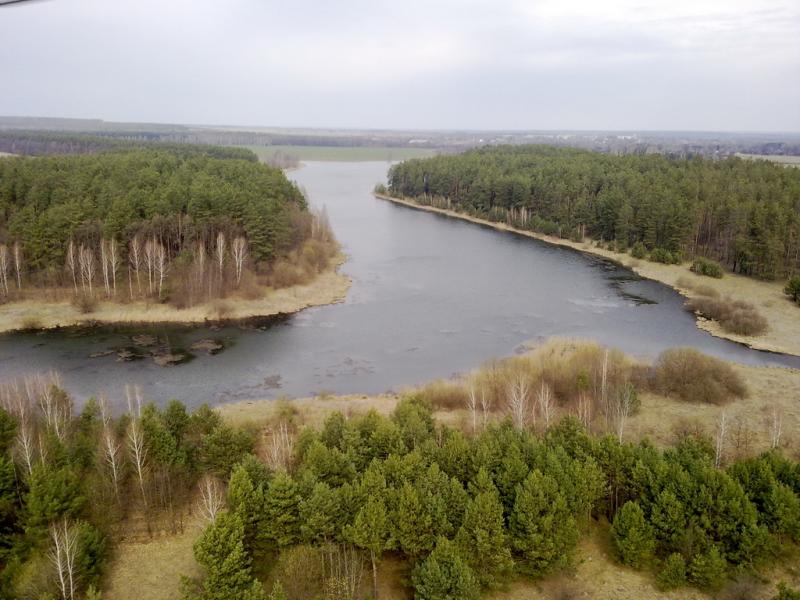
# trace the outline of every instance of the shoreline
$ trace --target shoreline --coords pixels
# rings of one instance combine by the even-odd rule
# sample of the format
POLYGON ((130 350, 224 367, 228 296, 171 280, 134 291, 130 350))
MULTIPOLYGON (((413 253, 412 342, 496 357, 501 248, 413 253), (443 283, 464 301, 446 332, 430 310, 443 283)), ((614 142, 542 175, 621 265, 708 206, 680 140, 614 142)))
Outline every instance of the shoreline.
POLYGON ((419 204, 412 200, 374 192, 376 198, 416 209, 435 213, 535 239, 549 244, 568 248, 589 255, 612 261, 631 270, 641 277, 659 282, 670 287, 688 299, 698 297, 694 291, 678 284, 680 279, 713 288, 723 295, 754 304, 769 323, 769 331, 759 336, 747 336, 725 332, 718 323, 695 315, 695 320, 697 327, 713 336, 735 342, 756 350, 796 356, 800 356, 800 311, 785 297, 782 283, 762 281, 726 272, 722 280, 697 275, 689 270, 688 263, 669 265, 636 259, 627 254, 617 253, 594 245, 593 241, 577 242, 522 229, 503 223, 472 216, 458 211, 419 204))
POLYGON ((184 309, 178 309, 166 304, 142 302, 121 303, 104 301, 99 303, 97 310, 89 314, 82 314, 69 302, 53 302, 26 300, 0 305, 0 334, 28 331, 42 331, 84 326, 147 326, 162 325, 189 326, 240 322, 252 319, 287 316, 308 308, 344 302, 352 282, 351 278, 338 271, 348 258, 340 253, 326 270, 318 274, 311 283, 273 290, 267 288, 263 297, 252 300, 237 298, 228 298, 184 309))

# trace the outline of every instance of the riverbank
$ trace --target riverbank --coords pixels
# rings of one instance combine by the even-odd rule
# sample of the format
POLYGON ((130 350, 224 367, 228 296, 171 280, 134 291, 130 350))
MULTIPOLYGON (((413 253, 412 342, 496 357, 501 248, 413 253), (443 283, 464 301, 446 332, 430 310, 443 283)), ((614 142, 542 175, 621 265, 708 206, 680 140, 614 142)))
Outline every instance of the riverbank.
POLYGON ((729 273, 721 279, 699 276, 689 270, 689 263, 670 265, 635 259, 629 255, 602 248, 592 241, 577 242, 517 228, 504 223, 495 222, 452 210, 418 204, 413 200, 375 193, 377 198, 417 209, 435 213, 514 233, 616 262, 630 269, 643 278, 655 280, 671 287, 688 299, 699 296, 693 288, 701 286, 712 289, 721 295, 753 304, 769 323, 768 331, 758 336, 733 334, 723 330, 718 323, 697 317, 697 326, 714 336, 741 343, 754 349, 800 356, 800 310, 783 294, 783 283, 764 281, 729 273))
POLYGON ((346 261, 346 256, 339 254, 328 269, 319 274, 310 283, 274 290, 266 288, 262 297, 255 299, 246 299, 231 297, 181 310, 170 305, 142 302, 119 303, 115 302, 101 302, 91 314, 83 314, 69 302, 52 302, 27 300, 0 305, 0 333, 22 330, 41 330, 80 325, 88 323, 108 325, 113 324, 197 324, 220 321, 228 322, 275 315, 296 313, 306 308, 343 302, 351 285, 351 279, 338 271, 339 267, 346 261))

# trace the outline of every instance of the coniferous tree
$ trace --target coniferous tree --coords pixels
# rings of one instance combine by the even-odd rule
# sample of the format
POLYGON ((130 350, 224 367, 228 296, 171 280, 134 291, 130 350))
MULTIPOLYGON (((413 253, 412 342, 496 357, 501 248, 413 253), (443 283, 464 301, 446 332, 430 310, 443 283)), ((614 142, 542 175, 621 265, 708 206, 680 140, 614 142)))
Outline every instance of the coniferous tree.
POLYGON ((477 600, 480 596, 480 589, 478 581, 472 570, 459 552, 456 544, 444 538, 439 538, 431 554, 414 569, 412 576, 416 600, 477 600))
POLYGON ((611 533, 615 548, 622 563, 637 568, 641 567, 649 560, 653 553, 655 545, 655 540, 652 528, 646 520, 643 512, 639 504, 633 501, 628 501, 620 510, 614 518, 611 533))

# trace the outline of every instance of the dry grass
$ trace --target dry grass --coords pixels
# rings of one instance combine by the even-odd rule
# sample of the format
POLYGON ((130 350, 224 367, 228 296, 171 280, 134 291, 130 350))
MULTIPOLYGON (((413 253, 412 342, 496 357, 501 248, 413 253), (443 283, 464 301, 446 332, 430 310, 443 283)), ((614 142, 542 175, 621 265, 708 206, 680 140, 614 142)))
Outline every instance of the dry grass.
MULTIPOLYGON (((341 302, 345 298, 351 282, 348 277, 337 272, 336 268, 344 262, 345 257, 340 255, 328 268, 307 284, 276 290, 264 289, 264 296, 256 299, 228 298, 221 304, 216 302, 180 309, 164 304, 155 304, 141 301, 124 304, 113 302, 100 302, 91 316, 92 322, 105 323, 202 323, 208 320, 229 319, 244 319, 253 317, 296 312, 307 307, 341 302)), ((52 302, 37 300, 26 300, 0 305, 0 332, 24 329, 26 324, 35 319, 36 328, 50 328, 80 324, 86 320, 86 316, 68 301, 52 302)))
POLYGON ((113 559, 108 566, 104 584, 103 597, 112 600, 170 600, 180 597, 180 575, 199 576, 200 572, 193 556, 193 544, 201 532, 199 521, 188 523, 183 533, 169 536, 142 543, 121 543, 115 547, 113 559))
MULTIPOLYGON (((711 289, 718 295, 753 304, 768 322, 769 330, 761 336, 743 335, 725 331, 718 323, 711 321, 698 321, 698 327, 716 336, 737 341, 758 349, 800 355, 800 310, 783 293, 784 282, 772 282, 759 280, 735 274, 727 274, 723 279, 712 279, 689 272, 688 264, 670 265, 625 258, 625 265, 643 277, 661 282, 676 289, 682 294, 690 298, 697 294, 685 282, 696 285, 705 284, 707 290, 711 289)), ((556 245, 570 248, 619 262, 621 255, 592 243, 587 248, 581 243, 514 228, 502 223, 496 223, 449 210, 419 205, 410 201, 378 194, 380 198, 430 212, 434 212, 492 227, 499 230, 511 231, 556 245)))

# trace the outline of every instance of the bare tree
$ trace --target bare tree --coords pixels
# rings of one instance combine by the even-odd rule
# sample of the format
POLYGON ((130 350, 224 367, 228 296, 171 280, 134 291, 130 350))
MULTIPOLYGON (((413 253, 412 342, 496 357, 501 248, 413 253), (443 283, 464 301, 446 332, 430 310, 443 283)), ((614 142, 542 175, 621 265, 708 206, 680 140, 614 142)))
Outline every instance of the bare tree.
POLYGON ((477 422, 478 396, 476 383, 472 380, 468 386, 466 400, 467 407, 471 415, 472 427, 472 433, 475 434, 477 430, 477 422))
POLYGON ((529 394, 529 388, 528 383, 522 375, 518 375, 513 382, 508 385, 507 392, 507 407, 512 418, 513 425, 519 429, 523 429, 526 423, 528 414, 529 394))
POLYGON ((8 247, 4 244, 0 244, 0 284, 6 296, 9 296, 8 276, 9 266, 9 256, 8 247))
POLYGON ((79 262, 84 289, 88 286, 89 294, 93 294, 93 281, 95 274, 96 266, 95 255, 90 247, 81 246, 79 252, 79 262))
POLYGON ((141 421, 141 394, 138 388, 132 390, 130 386, 126 386, 126 394, 129 411, 131 417, 128 429, 128 448, 131 459, 135 469, 144 507, 147 508, 147 496, 145 488, 145 478, 147 466, 146 461, 147 450, 144 441, 144 436, 141 421))
POLYGON ((220 510, 224 509, 225 501, 222 486, 217 478, 206 474, 199 483, 200 497, 198 501, 198 509, 203 519, 209 522, 213 522, 220 510))
POLYGON ((17 282, 18 286, 18 289, 21 289, 21 283, 22 261, 23 261, 21 244, 17 239, 13 246, 13 256, 17 282))
POLYGON ((16 446, 24 464, 28 474, 30 475, 34 466, 35 436, 35 423, 32 411, 32 406, 27 395, 22 393, 15 382, 10 389, 14 399, 15 411, 17 419, 16 446))
POLYGON ((144 251, 144 261, 148 277, 148 293, 152 296, 154 289, 154 275, 156 259, 156 242, 154 238, 145 242, 144 251))
POLYGON ((616 393, 612 416, 619 443, 622 443, 626 423, 634 408, 636 399, 636 394, 635 389, 631 384, 626 382, 616 393))
POLYGON ((610 414, 610 409, 608 389, 608 356, 609 354, 608 349, 605 349, 601 373, 601 383, 600 394, 601 406, 607 427, 608 427, 610 414))
POLYGON ((577 416, 585 428, 588 430, 590 426, 592 418, 592 405, 591 398, 584 392, 580 392, 577 404, 577 416))
POLYGON ((101 448, 103 460, 109 471, 116 499, 119 501, 119 484, 121 476, 122 464, 122 449, 118 439, 108 407, 106 396, 100 395, 100 406, 103 428, 101 439, 101 448))
POLYGON ((721 467, 724 450, 725 438, 727 431, 726 412, 722 410, 717 425, 715 440, 715 467, 721 467))
POLYGON ((120 264, 120 260, 118 248, 118 244, 115 238, 111 238, 108 246, 109 258, 109 264, 111 273, 112 289, 113 296, 116 296, 116 290, 117 274, 120 264))
POLYGON ((364 572, 363 556, 359 549, 350 544, 343 545, 337 544, 327 544, 323 552, 323 569, 325 581, 324 597, 333 600, 351 600, 358 597, 364 572))
POLYGON ((196 252, 196 275, 197 289, 200 296, 204 287, 206 256, 207 256, 205 243, 201 242, 198 242, 196 252))
POLYGON ((111 297, 110 271, 109 258, 108 244, 105 239, 101 239, 100 248, 101 266, 106 297, 111 297))
POLYGON ((246 239, 241 236, 234 238, 232 245, 232 255, 235 267, 236 283, 237 288, 240 286, 244 263, 247 257, 248 252, 246 239))
POLYGON ((291 465, 294 447, 294 441, 285 422, 281 422, 277 428, 270 432, 266 446, 264 459, 268 466, 273 470, 288 471, 291 465))
POLYGON ((139 294, 141 294, 140 270, 142 258, 141 255, 141 241, 138 234, 133 236, 129 245, 129 252, 128 256, 129 264, 129 284, 131 295, 133 298, 132 281, 130 274, 130 270, 132 269, 136 276, 137 288, 139 294))
POLYGON ((226 252, 226 240, 223 232, 219 232, 216 238, 216 242, 214 250, 215 260, 218 266, 220 289, 220 293, 223 288, 223 270, 226 252))
POLYGON ((72 419, 72 402, 70 397, 62 390, 59 376, 54 371, 45 376, 40 375, 33 377, 26 377, 25 382, 26 390, 32 403, 37 402, 45 420, 46 426, 62 441, 66 440, 67 430, 72 419))
POLYGON ((482 413, 482 421, 483 429, 485 430, 487 426, 488 422, 488 416, 492 409, 492 399, 490 395, 486 393, 486 390, 482 385, 481 390, 481 394, 480 401, 482 413))
POLYGON ((537 394, 537 404, 544 423, 545 430, 549 429, 550 424, 554 411, 554 398, 550 386, 543 380, 539 391, 537 394))
POLYGON ((161 244, 154 241, 155 257, 155 264, 154 262, 155 271, 158 276, 158 297, 161 298, 162 294, 164 281, 168 270, 167 255, 165 247, 161 244))
POLYGON ((71 237, 67 245, 66 258, 66 263, 67 267, 70 271, 72 276, 75 294, 78 292, 77 283, 77 264, 75 243, 71 237))
POLYGON ((51 525, 49 530, 52 545, 49 553, 49 557, 55 569, 61 595, 64 600, 75 600, 78 576, 76 562, 79 541, 77 528, 71 526, 65 518, 60 523, 51 525))
POLYGON ((771 448, 775 449, 779 447, 781 443, 782 431, 782 421, 783 415, 781 409, 775 407, 772 412, 770 426, 770 438, 771 448))

